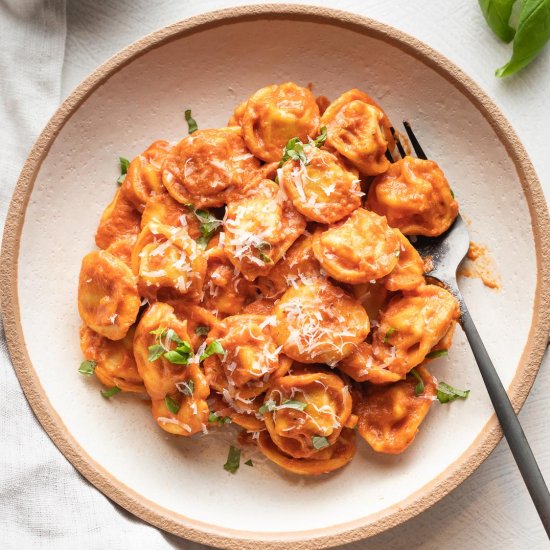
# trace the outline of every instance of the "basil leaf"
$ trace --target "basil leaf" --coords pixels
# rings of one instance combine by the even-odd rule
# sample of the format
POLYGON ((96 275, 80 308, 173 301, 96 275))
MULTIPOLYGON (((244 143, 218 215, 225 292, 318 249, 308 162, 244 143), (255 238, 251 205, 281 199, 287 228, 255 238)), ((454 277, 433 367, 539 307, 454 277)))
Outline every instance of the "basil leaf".
POLYGON ((198 130, 198 126, 194 118, 192 118, 192 114, 190 109, 187 110, 186 109, 184 115, 188 125, 188 133, 191 134, 198 130))
POLYGON ((277 411, 278 410, 283 409, 293 409, 302 411, 305 410, 308 405, 307 403, 302 402, 295 400, 286 400, 280 405, 276 406, 277 411))
POLYGON ((127 158, 119 157, 120 169, 120 174, 121 174, 117 180, 117 183, 120 187, 124 181, 130 162, 127 158))
POLYGON ((514 38, 515 30, 511 27, 509 23, 513 7, 516 1, 517 0, 479 0, 479 4, 482 12, 487 23, 494 33, 502 40, 508 43, 514 38))
POLYGON ((120 392, 121 390, 119 387, 115 386, 109 389, 100 391, 101 395, 105 398, 109 398, 120 392))
POLYGON ((209 334, 210 328, 205 326, 198 326, 195 330, 195 334, 201 336, 205 336, 209 334))
POLYGON ((531 63, 540 52, 550 38, 550 0, 524 0, 520 13, 517 30, 514 39, 512 56, 510 60, 507 64, 500 68, 495 73, 497 77, 504 77, 515 73, 531 63))
POLYGON ((384 344, 388 343, 390 337, 397 331, 395 328, 391 327, 389 327, 384 337, 383 342, 384 344))
POLYGON ((259 409, 259 414, 264 414, 268 412, 271 412, 275 410, 277 406, 275 402, 275 401, 271 400, 266 401, 259 409))
POLYGON ((245 463, 245 465, 252 467, 253 467, 253 464, 252 459, 248 459, 245 463))
POLYGON ((449 385, 444 382, 439 382, 437 390, 437 398, 442 404, 446 403, 451 402, 457 399, 466 399, 471 391, 469 390, 460 390, 449 385))
POLYGON ((165 348, 162 345, 156 344, 148 347, 148 361, 151 362, 155 361, 161 357, 165 352, 165 348))
POLYGON ((228 453, 228 457, 226 462, 224 465, 224 469, 230 473, 235 474, 239 468, 240 462, 241 450, 231 445, 228 453))
POLYGON ((201 234, 196 242, 201 248, 205 249, 218 228, 223 225, 223 221, 218 219, 210 212, 202 209, 196 210, 194 209, 193 205, 187 205, 192 211, 201 224, 199 229, 201 234))
POLYGON ((327 128, 328 127, 324 126, 320 128, 321 132, 319 136, 313 141, 313 145, 317 147, 321 147, 325 142, 327 138, 327 128))
POLYGON ((438 350, 434 350, 427 354, 426 357, 428 359, 432 359, 448 355, 448 350, 446 349, 440 349, 438 350))
POLYGON ((326 447, 330 445, 327 438, 322 436, 313 436, 312 441, 313 447, 318 450, 319 450, 326 447))
POLYGON ((177 402, 177 401, 172 398, 168 396, 164 397, 164 402, 166 406, 171 413, 176 414, 180 411, 180 406, 177 402))
POLYGON ((282 167, 285 162, 289 160, 296 160, 307 166, 308 162, 307 157, 304 150, 304 145, 298 137, 290 139, 287 143, 284 150, 282 159, 279 164, 279 168, 282 167))
POLYGON ((80 365, 78 372, 86 376, 90 376, 94 374, 94 371, 97 364, 96 361, 90 360, 84 360, 80 365))
POLYGON ((424 392, 425 386, 423 381, 419 373, 413 368, 410 372, 416 379, 418 383, 416 384, 415 389, 415 395, 418 396, 424 392))
POLYGON ((187 349, 188 346, 178 346, 177 348, 164 353, 163 356, 165 358, 170 362, 174 364, 178 364, 187 365, 192 354, 188 352, 187 349))
POLYGON ((150 331, 150 334, 157 336, 162 337, 166 334, 167 330, 167 328, 165 327, 160 327, 152 331, 150 331))
POLYGON ((210 423, 217 423, 221 425, 232 422, 231 418, 227 416, 223 417, 218 415, 214 412, 211 411, 209 414, 208 421, 210 423))
POLYGON ((170 328, 166 332, 166 339, 170 340, 178 344, 185 344, 187 343, 182 340, 181 340, 174 330, 170 328))
POLYGON ((201 355, 199 359, 201 362, 205 359, 215 354, 224 355, 225 351, 220 342, 216 340, 207 345, 205 351, 201 355))

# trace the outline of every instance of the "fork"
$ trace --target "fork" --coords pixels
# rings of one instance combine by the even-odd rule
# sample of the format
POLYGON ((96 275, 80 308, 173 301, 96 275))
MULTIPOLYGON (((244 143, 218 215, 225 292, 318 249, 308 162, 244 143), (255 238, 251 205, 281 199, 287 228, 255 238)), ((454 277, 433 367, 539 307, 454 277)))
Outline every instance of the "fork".
MULTIPOLYGON (((413 245, 422 257, 431 259, 431 269, 426 275, 444 285, 456 298, 460 304, 461 317, 460 321, 470 345, 502 429, 518 467, 548 536, 550 539, 550 494, 523 430, 501 381, 477 330, 457 284, 456 273, 460 263, 468 252, 470 240, 466 225, 459 213, 450 229, 438 237, 418 237, 413 245)), ((418 159, 428 159, 408 122, 404 120, 403 125, 418 159)), ((399 154, 404 158, 406 154, 397 133, 391 128, 399 154)), ((388 150, 385 155, 393 162, 391 154, 388 150)))

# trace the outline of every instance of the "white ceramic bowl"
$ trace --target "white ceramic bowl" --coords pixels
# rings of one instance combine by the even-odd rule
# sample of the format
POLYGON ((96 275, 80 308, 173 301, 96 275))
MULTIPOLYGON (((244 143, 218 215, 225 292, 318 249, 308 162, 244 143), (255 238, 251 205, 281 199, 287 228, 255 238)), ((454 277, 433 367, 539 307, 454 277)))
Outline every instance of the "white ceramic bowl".
POLYGON ((98 394, 99 384, 76 373, 81 357, 78 340, 77 279, 82 256, 94 247, 93 236, 100 214, 115 192, 118 156, 133 157, 155 139, 178 140, 187 133, 183 110, 190 107, 201 128, 224 126, 235 106, 257 89, 272 82, 315 83, 315 92, 333 98, 349 88, 360 87, 379 100, 394 122, 409 117, 428 154, 444 168, 470 225, 472 240, 486 244, 497 262, 503 290, 491 292, 476 279, 461 280, 461 288, 482 336, 517 409, 523 404, 540 363, 549 331, 549 261, 548 216, 540 187, 526 153, 509 125, 489 98, 455 66, 420 42, 389 27, 360 17, 324 9, 282 5, 240 8, 199 16, 159 31, 135 43, 101 66, 69 96, 42 133, 25 165, 9 213, 4 238, 2 264, 3 313, 13 362, 26 394, 40 422, 63 453, 101 491, 141 518, 176 534, 212 545, 234 548, 288 548, 318 548, 366 537, 403 521, 434 503, 469 475, 494 448, 500 435, 486 392, 463 334, 458 330, 450 357, 433 362, 434 375, 454 385, 472 390, 468 401, 433 407, 414 444, 401 456, 375 455, 361 440, 356 458, 344 470, 320 479, 299 479, 263 462, 232 475, 222 469, 229 443, 217 436, 189 440, 169 436, 157 428, 145 403, 124 394, 105 402, 98 394))

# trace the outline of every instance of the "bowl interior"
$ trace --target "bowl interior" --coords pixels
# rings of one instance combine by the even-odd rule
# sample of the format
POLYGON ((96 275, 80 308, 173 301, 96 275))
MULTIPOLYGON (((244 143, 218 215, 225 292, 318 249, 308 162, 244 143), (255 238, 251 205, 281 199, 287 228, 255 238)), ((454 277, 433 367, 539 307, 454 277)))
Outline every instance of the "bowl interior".
POLYGON ((77 374, 81 356, 78 339, 79 321, 76 303, 77 280, 82 256, 94 247, 93 237, 101 212, 115 194, 119 155, 132 158, 155 139, 180 140, 187 132, 183 111, 190 107, 201 129, 225 125, 234 107, 263 85, 291 80, 303 85, 313 82, 314 92, 332 98, 355 86, 377 98, 396 125, 408 117, 428 154, 445 170, 470 226, 472 240, 487 245, 497 263, 502 282, 501 291, 487 290, 478 279, 462 279, 460 285, 483 338, 506 387, 513 379, 531 326, 537 275, 534 240, 528 206, 514 165, 491 126, 474 105, 443 76, 393 44, 342 27, 313 22, 261 18, 218 25, 168 42, 128 63, 91 94, 65 124, 39 170, 24 221, 20 247, 18 287, 23 332, 29 354, 48 399, 82 449, 113 476, 151 502, 183 516, 189 525, 209 524, 214 531, 287 532, 293 534, 352 522, 394 508, 451 466, 479 436, 493 412, 474 361, 460 328, 449 357, 432 362, 431 371, 436 377, 458 387, 472 389, 469 400, 433 408, 411 448, 401 456, 376 455, 361 441, 357 455, 348 467, 328 477, 306 480, 284 473, 244 448, 244 459, 253 456, 254 468, 243 465, 235 476, 223 469, 232 432, 188 439, 169 436, 157 428, 144 401, 120 394, 108 402, 100 397, 98 384, 77 374))

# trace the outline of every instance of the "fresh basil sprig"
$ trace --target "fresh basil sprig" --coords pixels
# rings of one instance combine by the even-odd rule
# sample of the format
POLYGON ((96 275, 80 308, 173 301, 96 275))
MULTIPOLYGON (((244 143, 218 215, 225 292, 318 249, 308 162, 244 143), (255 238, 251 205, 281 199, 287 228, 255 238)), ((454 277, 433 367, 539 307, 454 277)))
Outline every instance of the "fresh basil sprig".
POLYGON ((483 14, 489 26, 498 37, 505 42, 509 42, 514 38, 515 30, 511 27, 509 23, 512 12, 512 10, 516 0, 479 0, 479 4, 483 14))

